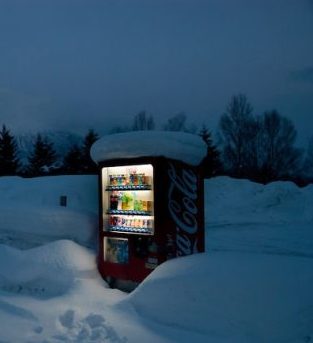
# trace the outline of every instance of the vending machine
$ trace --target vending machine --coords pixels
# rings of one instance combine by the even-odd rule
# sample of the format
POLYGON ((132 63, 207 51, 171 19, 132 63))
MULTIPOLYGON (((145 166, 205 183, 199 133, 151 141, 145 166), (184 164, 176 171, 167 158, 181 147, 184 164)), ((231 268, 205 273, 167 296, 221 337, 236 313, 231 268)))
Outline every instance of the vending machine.
POLYGON ((98 265, 101 275, 109 282, 116 280, 127 280, 139 283, 160 264, 167 260, 204 251, 204 217, 203 180, 199 167, 177 160, 160 156, 156 157, 149 157, 109 159, 98 163, 99 167, 100 220, 98 265))

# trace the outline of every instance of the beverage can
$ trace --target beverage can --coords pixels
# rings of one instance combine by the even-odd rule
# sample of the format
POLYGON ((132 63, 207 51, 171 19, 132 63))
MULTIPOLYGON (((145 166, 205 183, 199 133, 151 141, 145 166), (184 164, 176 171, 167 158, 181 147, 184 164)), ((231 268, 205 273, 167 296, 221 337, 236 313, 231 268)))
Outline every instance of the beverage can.
POLYGON ((148 211, 147 205, 147 201, 143 200, 141 201, 142 211, 148 211))
POLYGON ((138 185, 143 185, 144 183, 144 174, 138 174, 138 185))
POLYGON ((121 175, 117 175, 116 178, 116 180, 117 186, 121 186, 122 182, 122 178, 121 175))
POLYGON ((151 183, 151 179, 150 176, 144 175, 143 178, 143 184, 148 185, 152 184, 151 183))
POLYGON ((109 226, 113 226, 114 225, 114 221, 113 216, 109 216, 109 226))
POLYGON ((117 196, 116 198, 115 194, 111 194, 110 197, 110 209, 112 210, 116 210, 117 208, 117 196))
POLYGON ((112 218, 112 225, 115 226, 117 225, 117 218, 118 217, 114 216, 112 218))
POLYGON ((122 194, 123 193, 119 192, 117 198, 118 198, 117 209, 118 210, 122 210, 122 194))
POLYGON ((137 211, 139 210, 139 205, 138 207, 139 203, 138 205, 139 201, 138 200, 134 200, 134 210, 137 211))
POLYGON ((117 185, 117 179, 116 175, 112 175, 112 185, 115 186, 117 185))
POLYGON ((147 201, 147 211, 152 211, 152 201, 147 201))
POLYGON ((109 175, 109 185, 112 186, 113 184, 114 179, 113 175, 109 175))

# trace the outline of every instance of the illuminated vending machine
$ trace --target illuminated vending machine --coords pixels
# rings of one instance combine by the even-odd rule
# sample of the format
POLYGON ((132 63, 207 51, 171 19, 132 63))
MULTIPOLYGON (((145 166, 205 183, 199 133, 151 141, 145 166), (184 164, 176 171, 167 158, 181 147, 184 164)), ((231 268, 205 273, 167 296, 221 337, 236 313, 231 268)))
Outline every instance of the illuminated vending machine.
POLYGON ((100 234, 98 263, 100 272, 104 278, 110 282, 114 280, 128 280, 136 282, 140 282, 155 268, 161 263, 169 259, 204 251, 203 204, 203 181, 197 172, 196 168, 177 161, 160 157, 158 158, 125 160, 102 162, 100 170, 100 234))
MULTIPOLYGON (((93 159, 99 164, 99 241, 98 268, 102 276, 112 285, 116 285, 118 281, 128 281, 138 284, 161 263, 176 257, 185 256, 204 251, 204 213, 203 180, 199 166, 195 163, 193 164, 167 156, 147 156, 147 146, 151 146, 156 155, 158 147, 153 141, 153 132, 147 136, 143 133, 136 133, 136 137, 132 134, 116 134, 95 143, 95 147, 92 152, 93 159), (135 145, 132 151, 132 143, 135 139, 141 139, 140 144, 135 145), (120 157, 127 151, 131 157, 120 157), (130 140, 123 144, 128 136, 130 140)), ((190 143, 184 151, 187 157, 188 149, 194 154, 194 146, 190 143)), ((165 133, 162 138, 167 141, 171 134, 165 133)), ((178 140, 187 139, 183 133, 178 140)), ((157 143, 163 136, 158 133, 157 143)))

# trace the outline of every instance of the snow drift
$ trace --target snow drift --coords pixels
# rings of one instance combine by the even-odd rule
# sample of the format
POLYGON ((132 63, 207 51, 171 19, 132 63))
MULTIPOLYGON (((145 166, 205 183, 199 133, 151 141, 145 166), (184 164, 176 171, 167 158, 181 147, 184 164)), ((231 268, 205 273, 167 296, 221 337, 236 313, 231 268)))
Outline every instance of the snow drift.
POLYGON ((225 253, 202 254, 176 259, 162 265, 139 286, 127 299, 141 315, 159 323, 189 331, 197 332, 209 337, 215 342, 297 342, 313 334, 313 299, 312 295, 313 273, 313 259, 242 253, 225 253))
POLYGON ((277 254, 313 257, 313 185, 301 188, 290 182, 275 182, 265 186, 245 180, 235 180, 228 177, 219 177, 205 181, 205 210, 206 232, 206 251, 240 251, 277 254))
POLYGON ((97 276, 96 269, 95 257, 93 253, 69 240, 59 240, 40 247, 22 251, 5 245, 0 245, 0 253, 1 257, 0 264, 0 289, 11 292, 16 292, 24 294, 31 294, 35 296, 47 298, 48 297, 60 295, 71 289, 74 285, 76 279, 86 277, 91 278, 97 276))

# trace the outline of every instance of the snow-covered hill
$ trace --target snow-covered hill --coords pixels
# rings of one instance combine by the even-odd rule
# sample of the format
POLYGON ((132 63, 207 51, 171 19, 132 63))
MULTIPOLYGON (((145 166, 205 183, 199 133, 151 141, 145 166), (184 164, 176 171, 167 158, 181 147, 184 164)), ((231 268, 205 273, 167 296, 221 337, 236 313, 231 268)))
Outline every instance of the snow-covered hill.
POLYGON ((160 266, 131 294, 109 289, 96 270, 94 236, 97 229, 97 178, 93 176, 60 176, 29 179, 10 177, 0 178, 0 300, 0 341, 7 342, 229 342, 309 342, 313 340, 313 294, 311 290, 313 282, 313 186, 299 188, 290 183, 281 182, 263 186, 248 181, 219 177, 205 182, 206 253, 172 260, 160 266), (68 206, 62 208, 59 204, 60 195, 68 195, 68 206))

